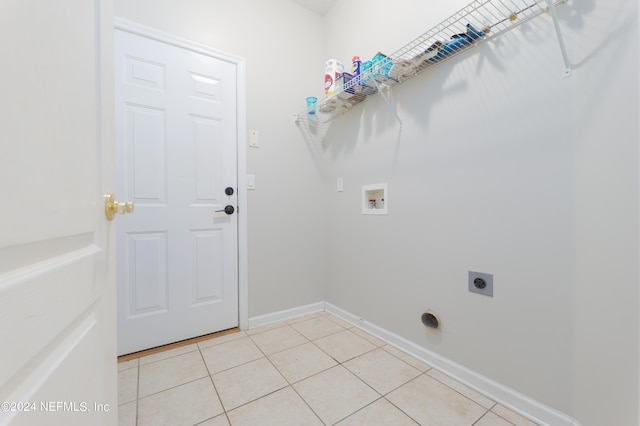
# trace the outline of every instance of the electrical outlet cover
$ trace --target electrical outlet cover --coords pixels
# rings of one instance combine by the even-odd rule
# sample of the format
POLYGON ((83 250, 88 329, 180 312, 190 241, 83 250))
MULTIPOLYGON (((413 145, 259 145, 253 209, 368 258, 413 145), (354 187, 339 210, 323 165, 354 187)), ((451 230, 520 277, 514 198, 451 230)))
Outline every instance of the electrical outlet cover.
POLYGON ((258 148, 259 146, 259 132, 256 130, 250 130, 249 133, 249 147, 258 148))
POLYGON ((473 292, 488 296, 493 297, 493 274, 484 273, 473 271, 469 271, 468 288, 470 292, 473 292), (478 286, 476 284, 476 279, 484 280, 484 287, 478 286))

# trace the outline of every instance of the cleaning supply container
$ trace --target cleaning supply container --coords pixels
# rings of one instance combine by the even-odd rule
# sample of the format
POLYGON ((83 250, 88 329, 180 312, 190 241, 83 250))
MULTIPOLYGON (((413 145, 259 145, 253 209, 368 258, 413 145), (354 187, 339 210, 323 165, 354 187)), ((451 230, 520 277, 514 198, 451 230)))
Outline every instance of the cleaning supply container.
POLYGON ((331 59, 326 62, 325 67, 325 93, 326 97, 334 96, 335 95, 342 90, 343 79, 340 78, 344 70, 344 65, 337 60, 331 59))

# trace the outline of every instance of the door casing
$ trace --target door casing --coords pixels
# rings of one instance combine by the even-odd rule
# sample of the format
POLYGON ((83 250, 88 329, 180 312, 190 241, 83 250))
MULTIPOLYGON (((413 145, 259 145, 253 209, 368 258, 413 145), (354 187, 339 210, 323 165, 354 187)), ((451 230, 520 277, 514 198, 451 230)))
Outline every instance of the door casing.
POLYGON ((246 185, 247 163, 246 97, 246 66, 244 58, 189 40, 127 20, 115 17, 114 22, 114 29, 128 32, 219 59, 236 65, 237 97, 237 174, 237 184, 238 208, 237 212, 238 230, 238 298, 239 328, 245 330, 248 326, 248 257, 247 218, 248 214, 246 185))

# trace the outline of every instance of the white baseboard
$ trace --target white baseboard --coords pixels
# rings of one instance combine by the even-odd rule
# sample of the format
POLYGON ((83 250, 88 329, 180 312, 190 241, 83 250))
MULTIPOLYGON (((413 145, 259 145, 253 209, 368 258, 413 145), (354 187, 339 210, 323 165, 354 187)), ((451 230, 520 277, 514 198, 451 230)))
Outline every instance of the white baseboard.
POLYGON ((291 319, 308 314, 325 311, 325 302, 319 302, 315 303, 290 309, 272 313, 249 318, 248 323, 248 328, 251 329, 277 322, 291 319))
POLYGON ((467 386, 481 393, 500 404, 541 425, 552 426, 580 426, 579 422, 571 417, 476 372, 469 369, 395 334, 327 302, 318 302, 312 304, 250 318, 248 322, 250 329, 318 312, 326 311, 358 327, 387 343, 420 360, 467 386))
POLYGON ((397 348, 422 361, 493 400, 529 419, 541 425, 556 426, 580 426, 579 422, 569 416, 528 397, 495 381, 439 355, 404 338, 377 326, 334 305, 324 302, 325 310, 354 325, 397 348))

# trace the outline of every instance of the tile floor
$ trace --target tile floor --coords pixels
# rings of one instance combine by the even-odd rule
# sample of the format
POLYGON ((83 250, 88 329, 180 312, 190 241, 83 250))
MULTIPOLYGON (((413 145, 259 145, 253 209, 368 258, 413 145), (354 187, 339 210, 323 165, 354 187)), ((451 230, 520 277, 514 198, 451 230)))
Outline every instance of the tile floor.
POLYGON ((196 425, 211 426, 234 425, 286 426, 341 425, 405 425, 484 426, 535 425, 528 420, 404 353, 330 314, 323 312, 263 327, 215 338, 118 364, 119 370, 119 425, 196 425))

